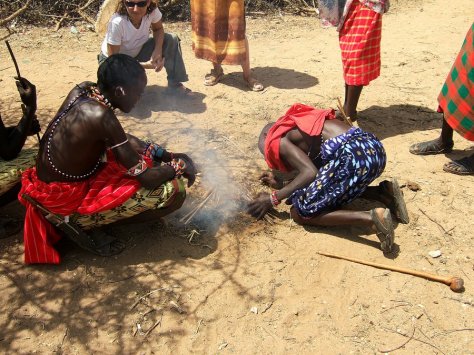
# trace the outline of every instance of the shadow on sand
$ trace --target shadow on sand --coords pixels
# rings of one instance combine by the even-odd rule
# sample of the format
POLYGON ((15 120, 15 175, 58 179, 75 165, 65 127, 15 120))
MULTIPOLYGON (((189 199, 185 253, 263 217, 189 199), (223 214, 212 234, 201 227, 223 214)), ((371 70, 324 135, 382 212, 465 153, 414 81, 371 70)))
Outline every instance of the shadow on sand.
MULTIPOLYGON (((292 69, 273 67, 256 67, 252 69, 252 74, 262 83, 265 88, 272 87, 283 89, 306 89, 319 84, 319 80, 315 77, 308 74, 296 71, 292 69)), ((226 72, 226 68, 224 66, 224 76, 219 83, 225 85, 247 91, 250 91, 243 79, 241 71, 235 72, 226 72)))

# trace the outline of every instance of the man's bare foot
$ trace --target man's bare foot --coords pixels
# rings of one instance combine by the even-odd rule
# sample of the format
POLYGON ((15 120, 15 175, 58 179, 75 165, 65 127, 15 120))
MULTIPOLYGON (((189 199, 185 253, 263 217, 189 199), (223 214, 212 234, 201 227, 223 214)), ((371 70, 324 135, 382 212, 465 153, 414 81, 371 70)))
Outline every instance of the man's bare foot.
POLYGON ((418 155, 433 155, 438 154, 447 153, 451 152, 454 144, 453 141, 448 142, 444 142, 441 138, 437 138, 437 139, 425 142, 417 143, 410 146, 409 150, 411 154, 418 155))
POLYGON ((248 88, 255 92, 263 91, 264 90, 264 86, 256 79, 251 77, 249 78, 245 78, 244 76, 244 80, 248 88))
POLYGON ((394 230, 391 215, 389 209, 376 208, 371 210, 370 214, 373 224, 373 229, 375 230, 376 234, 380 241, 381 245, 381 250, 385 253, 391 253, 394 242, 394 230))

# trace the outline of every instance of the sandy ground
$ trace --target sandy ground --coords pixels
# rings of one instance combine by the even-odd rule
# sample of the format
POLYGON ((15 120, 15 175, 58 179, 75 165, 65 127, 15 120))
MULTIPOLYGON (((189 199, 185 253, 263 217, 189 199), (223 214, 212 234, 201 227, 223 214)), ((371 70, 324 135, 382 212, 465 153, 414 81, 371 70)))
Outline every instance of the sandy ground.
MULTIPOLYGON (((377 238, 370 231, 358 228, 304 228, 290 223, 287 206, 280 207, 277 223, 256 222, 242 213, 236 200, 246 191, 262 190, 256 179, 266 166, 255 145, 259 132, 266 123, 279 117, 292 103, 300 102, 322 107, 336 107, 336 99, 344 94, 336 30, 321 28, 318 19, 284 16, 249 18, 248 29, 254 73, 266 86, 264 93, 253 93, 244 88, 239 67, 224 67, 228 75, 215 88, 201 85, 210 64, 192 57, 190 23, 166 24, 167 29, 179 34, 190 77, 189 87, 197 93, 193 100, 184 100, 164 95, 165 75, 149 73, 149 85, 140 104, 128 115, 119 116, 129 132, 154 139, 175 151, 188 151, 200 166, 201 182, 190 189, 184 210, 163 220, 117 228, 116 234, 128 243, 128 249, 116 258, 101 258, 71 247, 59 266, 25 266, 22 262, 22 234, 0 241, 0 351, 7 353, 138 353, 142 354, 163 353, 336 353, 463 354, 474 353, 473 280, 473 179, 444 173, 441 166, 450 158, 471 154, 473 145, 456 135, 454 152, 448 156, 415 157, 408 152, 409 144, 438 136, 441 117, 435 112, 437 95, 472 21, 473 0, 458 0, 449 4, 439 0, 420 1, 394 1, 391 11, 384 17, 382 48, 382 76, 364 90, 359 104, 361 126, 381 138, 387 150, 388 164, 381 179, 397 177, 402 185, 415 181, 422 190, 403 189, 412 222, 395 228, 399 254, 387 259, 378 248, 377 238), (320 256, 318 250, 445 275, 460 275, 466 283, 465 293, 456 294, 443 284, 320 256), (179 223, 179 218, 197 204, 205 191, 212 188, 218 193, 187 227, 179 223), (429 251, 440 249, 443 255, 436 259, 427 256, 429 251)), ((73 84, 95 78, 96 56, 102 39, 79 24, 80 33, 28 28, 8 38, 16 53, 22 73, 38 86, 39 118, 44 126, 52 117, 73 84)), ((8 123, 19 117, 19 104, 13 80, 14 70, 3 45, 0 49, 1 113, 8 123)), ((20 217, 24 209, 16 202, 2 209, 1 213, 20 217)), ((352 204, 350 208, 368 209, 375 206, 365 201, 352 204)), ((29 138, 29 145, 35 146, 35 138, 29 138)))

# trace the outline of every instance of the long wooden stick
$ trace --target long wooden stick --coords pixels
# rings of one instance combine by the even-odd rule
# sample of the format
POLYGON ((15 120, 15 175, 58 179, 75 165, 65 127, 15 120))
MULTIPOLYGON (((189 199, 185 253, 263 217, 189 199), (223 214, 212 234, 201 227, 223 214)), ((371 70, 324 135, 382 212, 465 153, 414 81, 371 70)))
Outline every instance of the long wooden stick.
POLYGON ((346 123, 347 123, 351 126, 353 126, 353 124, 351 120, 346 114, 341 102, 340 98, 339 97, 337 98, 339 111, 340 111, 346 123))
POLYGON ((462 278, 451 276, 441 276, 425 272, 394 266, 392 266, 376 263, 354 258, 342 256, 334 254, 321 252, 316 252, 317 254, 333 258, 349 261, 356 263, 373 267, 397 272, 411 275, 446 284, 446 285, 450 286, 451 290, 455 292, 462 292, 464 289, 464 282, 462 278))
POLYGON ((17 76, 20 80, 21 76, 17 62, 13 52, 9 43, 8 40, 5 40, 6 45, 10 54, 12 60, 14 64, 16 70, 17 76))
MULTIPOLYGON (((18 79, 21 79, 21 75, 19 69, 16 59, 9 43, 8 40, 5 40, 6 45, 9 52, 12 60, 14 64, 16 71, 18 79)), ((38 131, 36 134, 38 141, 39 145, 41 140, 38 131)), ((21 81, 20 82, 21 84, 21 81)))

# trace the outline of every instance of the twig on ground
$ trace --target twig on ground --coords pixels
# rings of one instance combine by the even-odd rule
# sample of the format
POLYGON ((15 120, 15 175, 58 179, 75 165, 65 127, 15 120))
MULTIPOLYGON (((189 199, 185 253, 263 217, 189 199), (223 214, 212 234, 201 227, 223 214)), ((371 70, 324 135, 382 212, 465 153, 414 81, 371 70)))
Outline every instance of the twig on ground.
POLYGON ((160 319, 145 333, 144 338, 146 338, 157 326, 161 324, 162 319, 163 315, 161 315, 160 319))
MULTIPOLYGON (((437 350, 441 353, 445 355, 446 355, 440 348, 428 342, 412 336, 411 339, 423 343, 432 347, 437 350)), ((401 335, 405 337, 410 337, 409 335, 384 327, 381 328, 384 329, 384 330, 401 335)))
POLYGON ((163 287, 151 291, 140 297, 130 308, 130 310, 133 310, 141 301, 147 297, 152 294, 160 291, 167 290, 167 288, 163 287))
POLYGON ((188 216, 184 217, 179 221, 183 222, 184 220, 184 224, 188 224, 196 214, 196 213, 200 211, 211 197, 215 192, 214 190, 211 190, 200 204, 198 204, 194 210, 193 209, 189 215, 188 213, 188 216))
POLYGON ((431 221, 436 224, 439 228, 441 228, 445 235, 449 234, 448 233, 448 231, 438 222, 432 218, 424 211, 420 208, 419 207, 420 212, 424 215, 431 221))
POLYGON ((413 326, 413 331, 411 335, 408 339, 408 340, 404 342, 404 343, 397 347, 392 349, 386 350, 384 350, 378 349, 379 352, 384 353, 389 353, 399 349, 403 347, 409 342, 413 339, 415 332, 416 328, 417 327, 413 326))

